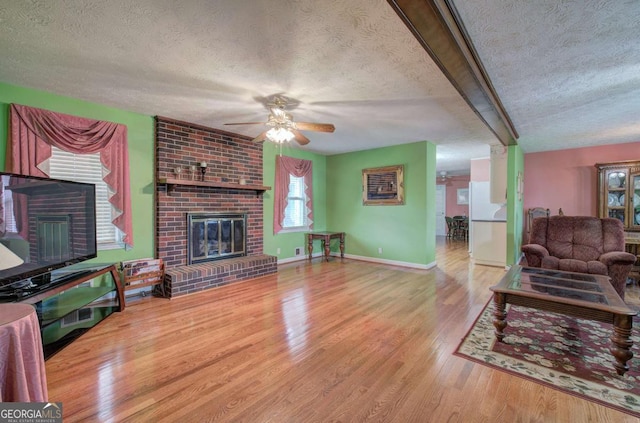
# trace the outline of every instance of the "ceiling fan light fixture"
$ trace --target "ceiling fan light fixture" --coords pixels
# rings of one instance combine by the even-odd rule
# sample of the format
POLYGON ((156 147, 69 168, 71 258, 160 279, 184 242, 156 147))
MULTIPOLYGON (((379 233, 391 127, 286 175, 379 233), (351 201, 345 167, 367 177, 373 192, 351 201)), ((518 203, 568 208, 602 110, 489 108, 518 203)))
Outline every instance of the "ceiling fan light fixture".
POLYGON ((225 123, 225 125, 248 125, 261 124, 267 126, 268 129, 261 133, 252 140, 255 142, 265 141, 270 141, 281 145, 294 140, 301 146, 309 144, 310 140, 300 131, 334 132, 335 128, 334 124, 305 122, 294 122, 292 115, 286 112, 287 100, 283 98, 277 97, 272 104, 269 104, 270 113, 266 122, 245 122, 225 123))
POLYGON ((266 132, 266 138, 270 141, 281 144, 285 142, 289 142, 295 138, 295 136, 293 132, 286 128, 280 127, 273 127, 266 132))

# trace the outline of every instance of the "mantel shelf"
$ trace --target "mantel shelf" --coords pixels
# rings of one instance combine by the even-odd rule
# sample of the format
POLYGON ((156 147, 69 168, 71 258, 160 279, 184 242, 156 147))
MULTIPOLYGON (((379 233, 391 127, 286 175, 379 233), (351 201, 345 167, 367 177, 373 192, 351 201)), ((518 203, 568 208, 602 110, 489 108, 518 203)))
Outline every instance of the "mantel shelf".
POLYGON ((167 185, 167 192, 171 193, 174 189, 177 185, 185 186, 203 187, 225 189, 242 190, 255 191, 257 195, 263 194, 266 191, 271 190, 271 187, 259 185, 244 185, 236 183, 209 181, 203 181, 183 179, 167 178, 161 178, 156 181, 161 185, 167 185))

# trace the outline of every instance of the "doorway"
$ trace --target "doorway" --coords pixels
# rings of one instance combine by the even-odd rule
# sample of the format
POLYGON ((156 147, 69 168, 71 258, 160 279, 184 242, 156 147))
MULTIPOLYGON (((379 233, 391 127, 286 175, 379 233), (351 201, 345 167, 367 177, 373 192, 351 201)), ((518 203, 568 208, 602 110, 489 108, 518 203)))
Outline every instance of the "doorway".
POLYGON ((446 185, 436 185, 436 197, 435 201, 436 217, 436 236, 446 236, 446 221, 445 217, 446 215, 446 185))

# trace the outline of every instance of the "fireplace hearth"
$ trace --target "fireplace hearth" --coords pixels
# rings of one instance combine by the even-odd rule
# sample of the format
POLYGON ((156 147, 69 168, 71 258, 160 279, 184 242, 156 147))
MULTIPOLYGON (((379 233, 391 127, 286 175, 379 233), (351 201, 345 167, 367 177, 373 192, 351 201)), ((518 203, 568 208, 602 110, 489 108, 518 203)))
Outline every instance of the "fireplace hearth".
POLYGON ((212 213, 187 213, 187 219, 188 237, 187 260, 188 265, 209 261, 242 256, 246 256, 246 225, 247 219, 246 214, 212 213))

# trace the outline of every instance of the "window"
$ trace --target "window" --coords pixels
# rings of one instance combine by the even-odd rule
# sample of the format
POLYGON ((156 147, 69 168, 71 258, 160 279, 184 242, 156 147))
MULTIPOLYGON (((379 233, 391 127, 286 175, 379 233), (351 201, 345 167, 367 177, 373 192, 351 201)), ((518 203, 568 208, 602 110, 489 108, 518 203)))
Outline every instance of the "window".
POLYGON ((274 214, 273 222, 274 234, 285 232, 298 232, 307 231, 313 228, 312 161, 277 155, 276 159, 274 199, 274 214))
POLYGON ((12 191, 4 189, 0 191, 2 195, 2 214, 0 214, 0 235, 5 232, 10 233, 17 233, 17 228, 15 218, 13 212, 13 204, 12 191))
POLYGON ((98 250, 114 249, 123 247, 122 238, 122 232, 112 224, 112 206, 109 202, 110 193, 106 184, 102 179, 102 165, 100 159, 100 153, 88 154, 75 154, 52 146, 52 153, 49 163, 49 176, 52 178, 68 180, 79 182, 91 183, 96 186, 96 218, 98 250))
POLYGON ((308 230, 309 225, 307 215, 308 217, 308 210, 306 206, 307 200, 305 193, 305 186, 304 177, 296 177, 290 174, 290 182, 287 197, 287 205, 285 209, 283 224, 283 230, 287 231, 304 230, 308 230))

